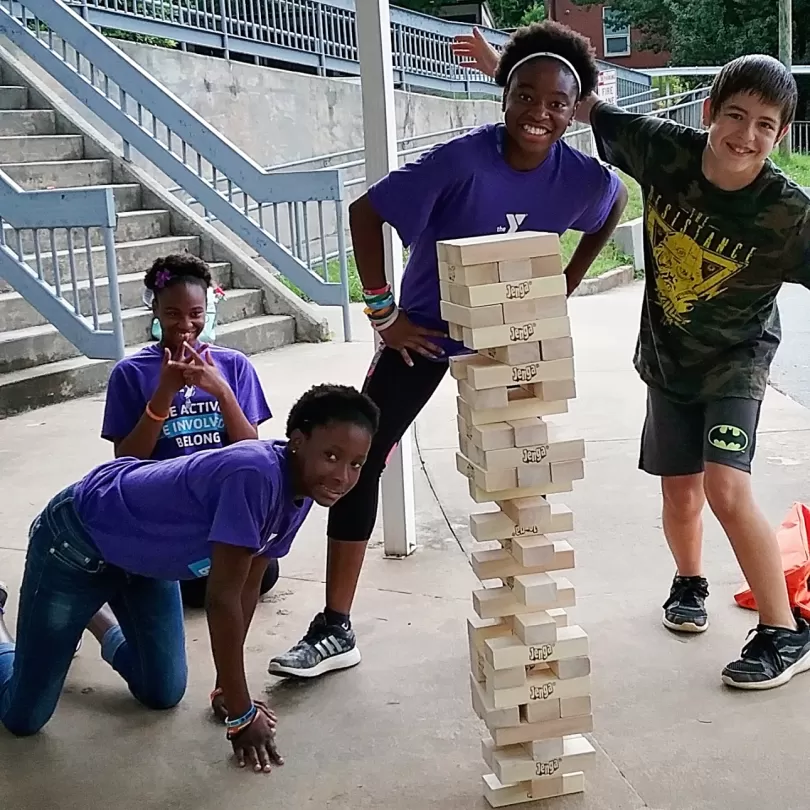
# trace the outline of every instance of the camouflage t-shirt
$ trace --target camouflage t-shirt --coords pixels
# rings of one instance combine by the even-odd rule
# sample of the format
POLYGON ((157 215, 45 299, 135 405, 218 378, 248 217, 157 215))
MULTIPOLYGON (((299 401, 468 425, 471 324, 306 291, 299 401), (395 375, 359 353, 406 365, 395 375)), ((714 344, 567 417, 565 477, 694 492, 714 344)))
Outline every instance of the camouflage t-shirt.
POLYGON ((727 397, 764 398, 770 365, 782 336, 775 298, 783 281, 810 284, 810 198, 768 161, 757 179, 743 190, 723 191, 708 181, 702 171, 702 157, 708 134, 664 119, 626 112, 606 103, 598 103, 590 116, 601 159, 632 176, 642 188, 644 207, 645 296, 634 363, 644 382, 685 404, 727 397))

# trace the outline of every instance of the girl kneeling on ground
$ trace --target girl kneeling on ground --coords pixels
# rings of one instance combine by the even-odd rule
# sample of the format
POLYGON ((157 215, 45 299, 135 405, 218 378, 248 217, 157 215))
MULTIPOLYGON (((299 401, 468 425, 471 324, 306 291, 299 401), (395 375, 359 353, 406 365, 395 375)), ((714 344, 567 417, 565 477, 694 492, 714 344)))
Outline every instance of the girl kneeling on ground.
POLYGON ((8 591, 0 585, 0 721, 16 736, 35 734, 54 713, 80 635, 87 626, 101 644, 102 657, 123 677, 134 697, 149 709, 169 709, 182 700, 187 680, 183 616, 177 581, 208 575, 206 607, 214 661, 227 715, 227 735, 241 767, 248 760, 255 770, 268 772, 273 764, 283 764, 275 743, 275 716, 263 703, 252 700, 246 681, 243 648, 268 561, 286 555, 313 502, 330 507, 355 486, 378 424, 378 409, 366 396, 349 387, 326 385, 312 388, 292 407, 287 424, 287 440, 258 440, 163 461, 123 458, 104 463, 54 497, 32 524, 20 597, 16 647, 2 619, 8 591), (113 623, 100 609, 108 602, 120 623, 113 623))

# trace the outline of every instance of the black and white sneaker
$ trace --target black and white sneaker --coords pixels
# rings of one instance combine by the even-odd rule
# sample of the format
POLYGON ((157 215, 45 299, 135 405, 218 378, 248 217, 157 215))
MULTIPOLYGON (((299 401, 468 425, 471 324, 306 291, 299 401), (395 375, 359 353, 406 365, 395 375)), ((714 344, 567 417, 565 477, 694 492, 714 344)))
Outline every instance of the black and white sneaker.
POLYGON ((319 613, 313 620, 304 638, 286 653, 271 659, 267 668, 270 674, 303 678, 314 678, 331 671, 352 667, 360 663, 361 659, 360 652, 356 645, 355 632, 349 627, 327 623, 323 613, 319 613))
POLYGON ((708 629, 708 614, 705 607, 705 600, 709 594, 708 581, 701 576, 685 577, 675 575, 669 597, 663 606, 664 613, 662 619, 664 626, 673 631, 687 633, 702 633, 708 629))
POLYGON ((6 585, 0 580, 0 615, 3 615, 5 612, 5 606, 7 601, 8 595, 8 589, 6 585))
POLYGON ((749 690, 762 690, 774 688, 785 684, 791 680, 794 675, 810 669, 810 626, 802 617, 796 616, 797 630, 793 631, 759 624, 749 635, 750 639, 743 648, 741 658, 727 665, 722 672, 722 683, 732 687, 749 690))

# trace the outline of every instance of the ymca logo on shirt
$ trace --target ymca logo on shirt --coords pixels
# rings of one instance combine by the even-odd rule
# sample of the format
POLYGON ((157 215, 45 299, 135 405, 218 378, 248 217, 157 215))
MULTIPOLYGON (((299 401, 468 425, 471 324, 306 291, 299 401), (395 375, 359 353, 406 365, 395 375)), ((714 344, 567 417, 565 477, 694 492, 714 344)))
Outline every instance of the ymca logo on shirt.
POLYGON ((506 216, 507 222, 507 226, 498 226, 497 231, 499 233, 517 233, 520 227, 527 217, 529 215, 525 213, 507 213, 506 216))

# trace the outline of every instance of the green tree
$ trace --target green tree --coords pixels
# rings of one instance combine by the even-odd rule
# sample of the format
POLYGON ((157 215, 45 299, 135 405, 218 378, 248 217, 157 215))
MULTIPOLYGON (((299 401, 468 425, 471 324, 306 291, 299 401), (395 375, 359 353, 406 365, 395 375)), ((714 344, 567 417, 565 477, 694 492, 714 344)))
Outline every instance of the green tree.
MULTIPOLYGON (((545 19, 545 5, 544 0, 489 0, 489 5, 498 28, 513 28, 545 19)), ((438 9, 447 4, 446 0, 406 0, 397 0, 396 5, 416 11, 437 16, 438 9)))
MULTIPOLYGON (((776 56, 778 45, 777 3, 773 0, 661 0, 611 0, 610 5, 620 21, 637 28, 642 34, 642 47, 658 51, 670 51, 673 65, 694 65, 721 64, 744 53, 766 53, 776 56)), ((810 49, 810 0, 793 0, 794 34, 794 61, 805 61, 810 49)), ((574 0, 581 5, 593 4, 599 0, 574 0)))

